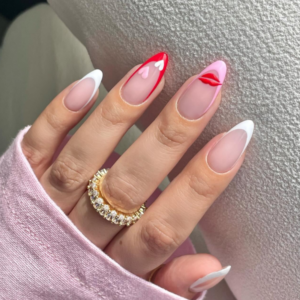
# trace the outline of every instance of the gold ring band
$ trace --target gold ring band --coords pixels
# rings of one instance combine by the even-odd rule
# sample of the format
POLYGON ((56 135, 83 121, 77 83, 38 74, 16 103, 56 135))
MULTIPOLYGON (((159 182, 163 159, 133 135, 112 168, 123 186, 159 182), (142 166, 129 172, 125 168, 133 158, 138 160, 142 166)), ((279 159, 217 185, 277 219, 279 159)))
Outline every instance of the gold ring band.
POLYGON ((160 265, 151 271, 151 272, 148 279, 149 282, 152 282, 152 279, 155 274, 164 264, 162 264, 160 265))
POLYGON ((92 204, 96 211, 105 219, 109 221, 114 224, 120 225, 121 226, 125 225, 129 226, 137 222, 144 213, 146 209, 145 204, 142 204, 140 208, 136 212, 132 213, 124 213, 119 211, 110 204, 101 192, 100 184, 103 179, 107 173, 108 169, 103 169, 98 171, 89 182, 87 187, 89 196, 92 204))

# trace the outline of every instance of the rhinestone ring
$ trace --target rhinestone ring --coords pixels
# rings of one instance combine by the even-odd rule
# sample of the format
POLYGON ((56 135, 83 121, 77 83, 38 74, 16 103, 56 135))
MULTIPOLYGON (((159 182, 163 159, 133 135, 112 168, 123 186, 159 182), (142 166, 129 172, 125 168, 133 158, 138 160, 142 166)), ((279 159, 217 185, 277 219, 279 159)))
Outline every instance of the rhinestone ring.
POLYGON ((132 213, 126 213, 120 212, 116 209, 112 207, 101 193, 100 186, 102 180, 107 173, 108 169, 103 169, 98 171, 89 182, 88 187, 87 185, 88 192, 92 205, 101 216, 112 223, 122 226, 125 225, 129 226, 137 222, 144 213, 146 209, 144 203, 136 212, 132 213))

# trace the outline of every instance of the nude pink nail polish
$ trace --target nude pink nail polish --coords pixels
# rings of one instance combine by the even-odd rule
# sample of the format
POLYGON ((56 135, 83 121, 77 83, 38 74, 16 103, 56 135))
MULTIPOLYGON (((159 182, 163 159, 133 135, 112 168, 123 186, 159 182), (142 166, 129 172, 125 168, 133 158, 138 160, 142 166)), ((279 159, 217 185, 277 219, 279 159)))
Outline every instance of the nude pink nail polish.
POLYGON ((162 52, 153 56, 149 59, 136 70, 127 81, 124 85, 121 90, 121 95, 123 99, 127 102, 131 104, 136 105, 140 104, 147 100, 152 93, 155 89, 161 80, 166 69, 168 62, 168 57, 166 53, 162 52))
POLYGON ((207 158, 207 162, 211 169, 217 173, 225 173, 231 170, 237 161, 243 153, 249 143, 253 133, 254 127, 254 123, 250 120, 242 122, 234 127, 221 138, 213 148, 209 151, 207 158))
POLYGON ((72 111, 76 112, 82 109, 91 101, 100 85, 102 78, 102 72, 99 70, 94 70, 81 79, 78 83, 75 84, 67 95, 64 99, 64 104, 66 108, 72 111))
POLYGON ((187 119, 192 120, 198 119, 204 115, 208 110, 213 103, 216 97, 220 90, 225 78, 226 72, 226 64, 222 61, 216 61, 203 70, 192 82, 183 93, 178 101, 177 106, 178 110, 181 115, 187 119))

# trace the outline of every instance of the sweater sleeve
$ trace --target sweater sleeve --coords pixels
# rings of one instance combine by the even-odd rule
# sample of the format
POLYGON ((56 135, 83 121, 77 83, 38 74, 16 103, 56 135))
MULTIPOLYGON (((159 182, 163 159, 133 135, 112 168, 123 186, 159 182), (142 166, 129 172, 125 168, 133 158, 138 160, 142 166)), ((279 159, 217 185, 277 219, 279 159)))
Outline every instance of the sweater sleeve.
MULTIPOLYGON (((69 219, 46 193, 35 176, 21 149, 20 143, 29 126, 20 132, 10 147, 0 159, 0 289, 3 299, 53 299, 57 300, 78 299, 121 299, 173 300, 182 298, 136 276, 124 269, 88 240, 73 224, 69 219)), ((186 243, 183 247, 177 251, 177 256, 192 252, 186 243)), ((197 299, 203 299, 206 293, 202 293, 197 299)))

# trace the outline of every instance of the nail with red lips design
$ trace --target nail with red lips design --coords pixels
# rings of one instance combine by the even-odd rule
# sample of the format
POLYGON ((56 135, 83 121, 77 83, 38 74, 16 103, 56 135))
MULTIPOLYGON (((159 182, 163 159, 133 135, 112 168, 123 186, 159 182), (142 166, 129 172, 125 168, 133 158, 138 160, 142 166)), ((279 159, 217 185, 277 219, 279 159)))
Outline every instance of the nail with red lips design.
POLYGON ((199 78, 198 79, 202 82, 208 84, 212 86, 215 86, 222 85, 219 80, 217 76, 212 73, 207 73, 203 75, 199 78))
POLYGON ((226 72, 226 64, 222 61, 216 61, 203 70, 191 83, 183 93, 179 99, 177 103, 177 107, 180 114, 184 117, 191 120, 195 120, 200 118, 206 113, 213 103, 216 97, 220 90, 225 78, 226 72))
POLYGON ((168 62, 168 57, 166 53, 162 52, 153 56, 149 59, 136 70, 130 77, 123 86, 121 90, 121 94, 123 99, 127 102, 131 104, 136 105, 140 104, 147 100, 156 88, 163 76, 167 66, 168 62))

